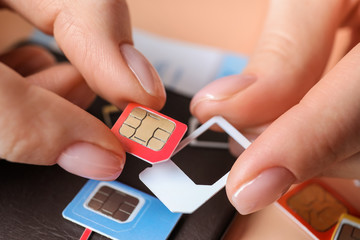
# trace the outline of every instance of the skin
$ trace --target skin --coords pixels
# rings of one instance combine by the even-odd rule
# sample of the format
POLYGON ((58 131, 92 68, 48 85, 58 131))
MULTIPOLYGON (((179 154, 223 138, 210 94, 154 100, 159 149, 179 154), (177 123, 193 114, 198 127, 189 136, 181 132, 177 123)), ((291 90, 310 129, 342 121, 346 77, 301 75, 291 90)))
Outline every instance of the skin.
POLYGON ((203 122, 217 114, 222 115, 244 133, 255 133, 259 135, 249 148, 241 154, 232 168, 226 187, 227 193, 230 200, 240 213, 246 214, 259 210, 277 199, 288 189, 291 184, 301 182, 316 176, 324 176, 360 179, 360 123, 360 71, 358 65, 360 58, 359 34, 360 18, 359 1, 297 1, 275 0, 270 2, 270 7, 264 29, 257 48, 252 56, 248 65, 241 76, 233 76, 218 80, 201 90, 194 98, 191 105, 191 112, 203 122), (325 74, 323 73, 331 55, 336 31, 342 27, 347 27, 353 33, 342 58, 325 74), (223 87, 230 84, 232 87, 223 87))
MULTIPOLYGON (((33 164, 48 165, 58 164, 72 173, 89 178, 108 180, 115 179, 120 173, 125 162, 125 154, 122 146, 115 136, 105 125, 82 109, 88 106, 94 98, 94 91, 122 109, 129 102, 136 102, 159 110, 165 102, 165 93, 159 78, 148 77, 148 86, 156 86, 150 91, 146 91, 142 84, 130 68, 121 50, 124 44, 132 44, 130 23, 126 2, 119 0, 102 1, 84 0, 78 1, 62 0, 56 1, 46 0, 0 1, 0 7, 11 9, 21 15, 45 33, 53 35, 70 62, 69 64, 56 64, 52 56, 43 49, 36 47, 22 47, 3 54, 0 58, 0 109, 2 113, 0 120, 0 157, 9 161, 33 164)), ((143 57, 138 57, 142 69, 149 67, 143 57)))
MULTIPOLYGON (((325 176, 360 179, 360 123, 360 71, 358 65, 360 61, 360 49, 358 31, 360 24, 359 2, 355 0, 302 1, 274 0, 270 2, 267 20, 256 50, 243 74, 220 79, 201 90, 194 98, 191 104, 191 111, 202 123, 215 115, 222 115, 243 133, 258 136, 247 150, 239 156, 231 171, 226 188, 230 200, 240 213, 247 214, 258 210, 273 202, 285 192, 291 184, 304 181, 315 176, 325 176), (324 74, 332 52, 336 32, 344 26, 352 31, 352 37, 345 47, 344 56, 324 74)), ((144 90, 120 53, 119 46, 125 43, 132 43, 130 23, 126 5, 123 1, 69 0, 52 1, 48 0, 16 1, 2 0, 0 6, 10 8, 22 15, 37 27, 48 34, 53 34, 57 42, 72 64, 56 65, 51 57, 44 50, 36 48, 17 49, 2 56, 0 66, 0 109, 8 116, 0 118, 2 129, 0 133, 0 156, 10 161, 45 165, 58 164, 71 172, 86 177, 108 180, 115 179, 121 171, 125 160, 123 147, 105 126, 80 108, 87 106, 93 97, 93 91, 120 107, 124 107, 127 102, 137 102, 159 110, 166 98, 161 86, 153 95, 144 90), (36 56, 38 64, 34 66, 25 61, 25 56, 36 56), (93 156, 99 156, 93 161, 88 160, 93 156), (20 126, 28 126, 24 132, 20 126)), ((155 78, 154 85, 162 85, 155 78)))

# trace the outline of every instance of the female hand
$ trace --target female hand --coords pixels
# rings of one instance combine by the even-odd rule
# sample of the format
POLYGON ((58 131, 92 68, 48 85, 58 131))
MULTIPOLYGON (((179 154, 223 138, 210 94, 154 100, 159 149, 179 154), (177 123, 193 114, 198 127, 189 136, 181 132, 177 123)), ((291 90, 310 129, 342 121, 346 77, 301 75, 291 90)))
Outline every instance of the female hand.
POLYGON ((192 99, 191 112, 203 122, 215 115, 222 115, 244 133, 251 133, 258 127, 271 123, 252 144, 249 148, 240 155, 233 167, 229 176, 226 188, 229 199, 241 214, 247 214, 258 210, 278 199, 294 183, 298 183, 316 176, 325 176, 347 178, 360 178, 360 51, 359 38, 360 16, 359 1, 343 1, 339 0, 323 1, 300 1, 274 0, 270 3, 267 21, 257 48, 243 74, 219 79, 202 90, 192 99), (324 75, 324 70, 329 61, 336 32, 340 27, 348 27, 352 32, 352 38, 348 43, 344 57, 324 75))
POLYGON ((121 173, 125 160, 125 153, 118 140, 106 126, 80 108, 88 106, 94 96, 90 88, 95 92, 121 108, 129 102, 136 102, 157 109, 161 108, 165 101, 165 92, 157 73, 146 59, 132 47, 131 31, 128 10, 125 1, 121 0, 100 1, 96 0, 82 0, 78 1, 64 0, 53 1, 49 0, 0 0, 0 7, 8 8, 22 15, 36 27, 48 34, 52 34, 71 64, 56 64, 50 54, 38 47, 23 47, 4 54, 0 57, 0 108, 1 112, 0 123, 0 158, 15 162, 45 165, 58 164, 68 171, 84 177, 106 180, 113 180, 121 173))

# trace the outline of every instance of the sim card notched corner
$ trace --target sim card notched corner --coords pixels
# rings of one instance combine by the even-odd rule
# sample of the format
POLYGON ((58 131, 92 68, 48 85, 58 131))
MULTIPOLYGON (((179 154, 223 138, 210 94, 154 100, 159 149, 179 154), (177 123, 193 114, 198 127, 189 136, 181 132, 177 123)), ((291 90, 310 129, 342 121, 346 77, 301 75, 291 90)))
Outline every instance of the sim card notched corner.
POLYGON ((122 143, 126 151, 127 152, 151 164, 162 162, 168 160, 184 135, 187 129, 186 125, 165 115, 162 114, 151 109, 135 103, 131 103, 130 102, 114 125, 111 130, 118 138, 122 143))

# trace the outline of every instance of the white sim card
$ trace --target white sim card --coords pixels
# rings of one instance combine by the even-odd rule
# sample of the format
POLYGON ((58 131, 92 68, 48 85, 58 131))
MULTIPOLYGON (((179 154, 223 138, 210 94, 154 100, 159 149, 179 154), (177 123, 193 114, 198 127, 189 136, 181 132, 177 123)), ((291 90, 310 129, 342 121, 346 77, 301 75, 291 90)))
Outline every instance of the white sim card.
MULTIPOLYGON (((211 185, 202 185, 194 183, 170 158, 168 161, 162 162, 145 169, 139 176, 141 181, 159 198, 170 211, 184 213, 192 213, 204 203, 224 187, 229 173, 227 173, 211 185)), ((245 149, 251 144, 242 134, 223 118, 217 115, 206 122, 193 132, 179 144, 173 155, 174 155, 180 151, 191 142, 205 132, 213 125, 217 125, 222 129, 245 149)))

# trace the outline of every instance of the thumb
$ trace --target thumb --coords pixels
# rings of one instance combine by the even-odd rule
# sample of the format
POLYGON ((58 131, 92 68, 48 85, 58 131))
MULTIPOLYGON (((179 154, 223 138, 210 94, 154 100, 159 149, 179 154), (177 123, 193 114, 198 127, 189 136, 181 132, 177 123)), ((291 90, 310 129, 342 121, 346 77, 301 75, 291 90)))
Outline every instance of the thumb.
POLYGON ((200 91, 193 99, 191 105, 191 111, 202 123, 215 115, 222 115, 236 127, 242 129, 261 125, 272 121, 298 102, 315 83, 320 79, 332 49, 332 45, 336 30, 342 20, 342 15, 349 11, 349 6, 343 1, 327 1, 326 3, 319 1, 297 1, 275 0, 271 2, 268 15, 260 41, 243 74, 226 77, 215 81, 200 91), (314 16, 318 16, 317 20, 313 22, 314 16))
POLYGON ((130 19, 127 5, 125 0, 100 1, 96 0, 80 0, 76 1, 62 0, 55 1, 51 0, 20 0, 16 1, 4 0, 5 5, 21 14, 45 33, 53 34, 59 46, 69 60, 83 76, 91 88, 98 94, 121 108, 125 107, 128 102, 137 102, 155 109, 160 109, 165 103, 165 91, 161 81, 156 71, 146 58, 132 46, 130 19))
POLYGON ((0 158, 15 162, 43 165, 52 165, 57 163, 67 171, 84 177, 102 180, 112 180, 118 177, 123 167, 125 160, 125 154, 120 143, 107 127, 94 117, 57 95, 40 87, 30 84, 26 80, 9 68, 0 63, 0 109, 1 113, 0 120, 0 158))
POLYGON ((300 182, 319 175, 329 175, 339 177, 360 178, 360 127, 359 123, 360 117, 360 110, 359 106, 360 98, 360 71, 358 67, 360 60, 360 45, 358 45, 345 56, 319 83, 314 86, 298 105, 293 107, 270 125, 237 160, 232 169, 227 182, 227 193, 233 204, 241 214, 246 214, 256 211, 277 200, 293 183, 300 182), (337 166, 337 171, 334 171, 334 166, 337 166))

